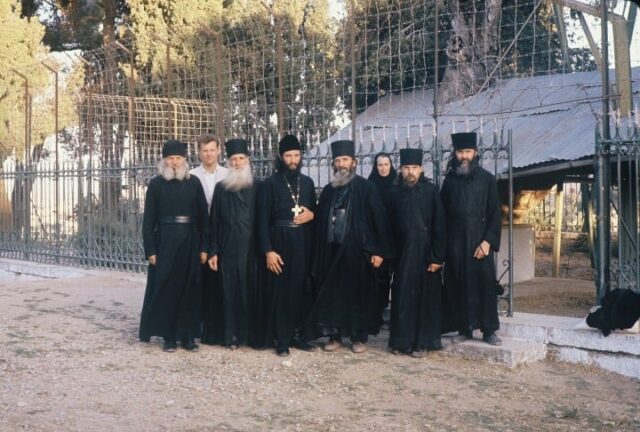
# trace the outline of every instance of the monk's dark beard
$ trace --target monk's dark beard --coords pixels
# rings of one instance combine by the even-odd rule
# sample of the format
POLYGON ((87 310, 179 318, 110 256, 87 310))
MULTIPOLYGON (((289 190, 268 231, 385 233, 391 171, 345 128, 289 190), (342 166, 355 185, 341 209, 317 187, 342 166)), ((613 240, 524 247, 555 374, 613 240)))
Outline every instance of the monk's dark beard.
POLYGON ((463 163, 457 159, 457 158, 454 154, 450 162, 450 170, 458 176, 468 176, 473 174, 479 165, 479 160, 477 156, 468 163, 463 163))
POLYGON ((400 173, 399 172, 397 179, 397 184, 399 184, 406 188, 411 188, 415 186, 421 181, 425 179, 424 174, 425 173, 420 173, 418 177, 417 178, 413 177, 413 179, 411 179, 407 177, 406 178, 400 173))
POLYGON ((277 172, 283 174, 290 179, 294 178, 300 174, 303 163, 301 159, 296 168, 292 170, 289 165, 288 167, 278 156, 275 162, 275 167, 277 172))
POLYGON ((345 168, 337 169, 334 168, 334 176, 330 183, 335 188, 341 187, 346 185, 350 183, 355 176, 355 167, 349 169, 345 168))
POLYGON ((189 163, 185 160, 183 164, 174 168, 167 166, 163 158, 157 165, 158 172, 164 179, 168 181, 176 179, 177 180, 182 180, 190 178, 189 169, 189 163))
POLYGON ((249 164, 241 168, 234 168, 230 167, 228 161, 227 163, 228 173, 226 177, 222 182, 225 188, 226 189, 234 192, 250 187, 253 183, 253 176, 251 172, 251 168, 249 164))

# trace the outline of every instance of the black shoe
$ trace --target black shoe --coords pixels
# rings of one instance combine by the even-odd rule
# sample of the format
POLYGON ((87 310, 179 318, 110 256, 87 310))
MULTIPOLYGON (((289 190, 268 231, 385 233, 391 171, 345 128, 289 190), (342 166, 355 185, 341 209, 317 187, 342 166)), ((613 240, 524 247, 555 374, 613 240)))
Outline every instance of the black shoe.
POLYGON ((410 346, 409 348, 399 349, 395 348, 391 350, 392 354, 397 355, 412 355, 413 350, 412 349, 410 346))
POLYGON ((502 344, 502 340, 494 333, 496 332, 493 332, 487 335, 483 335, 483 341, 490 345, 497 346, 501 346, 502 344))
POLYGON ((414 358, 422 358, 426 357, 428 352, 424 349, 419 349, 412 352, 411 355, 414 358))
POLYGON ((199 345, 194 342, 195 341, 191 339, 189 340, 183 340, 181 343, 182 347, 186 350, 191 352, 195 352, 199 351, 199 345))
POLYGON ((288 347, 278 347, 276 351, 277 355, 281 357, 286 357, 290 355, 290 352, 288 347))
POLYGON ((171 353, 175 352, 177 349, 177 343, 174 341, 165 341, 163 347, 163 351, 171 353))
POLYGON ((292 346, 297 349, 303 351, 310 352, 308 351, 313 351, 315 347, 304 340, 298 337, 294 337, 292 340, 292 346))
POLYGON ((459 335, 454 336, 452 340, 453 343, 459 343, 463 342, 467 340, 471 340, 473 339, 473 335, 472 331, 462 331, 457 334, 459 335))

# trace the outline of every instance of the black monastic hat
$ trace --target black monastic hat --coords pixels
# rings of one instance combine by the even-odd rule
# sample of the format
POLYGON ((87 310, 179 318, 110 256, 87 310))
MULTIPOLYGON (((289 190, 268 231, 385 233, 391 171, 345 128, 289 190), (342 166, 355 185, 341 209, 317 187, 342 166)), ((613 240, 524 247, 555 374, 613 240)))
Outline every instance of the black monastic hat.
POLYGON ((248 145, 247 140, 235 138, 237 139, 232 139, 226 142, 225 145, 226 154, 227 158, 229 158, 236 154, 242 153, 249 156, 248 145))
POLYGON ((355 157, 355 143, 350 140, 339 140, 331 143, 332 158, 334 159, 341 156, 346 156, 355 157))
POLYGON ((415 165, 422 166, 423 154, 422 149, 414 148, 404 148, 399 150, 400 156, 400 165, 415 165))
POLYGON ((186 144, 180 141, 173 139, 168 139, 164 144, 162 151, 162 157, 164 158, 175 155, 178 156, 186 157, 186 144))
POLYGON ((452 143, 454 150, 477 149, 477 134, 474 132, 466 132, 462 133, 455 133, 451 135, 452 143))
POLYGON ((283 155, 286 151, 297 150, 301 151, 302 149, 300 142, 296 136, 292 135, 286 135, 279 141, 279 155, 283 155))

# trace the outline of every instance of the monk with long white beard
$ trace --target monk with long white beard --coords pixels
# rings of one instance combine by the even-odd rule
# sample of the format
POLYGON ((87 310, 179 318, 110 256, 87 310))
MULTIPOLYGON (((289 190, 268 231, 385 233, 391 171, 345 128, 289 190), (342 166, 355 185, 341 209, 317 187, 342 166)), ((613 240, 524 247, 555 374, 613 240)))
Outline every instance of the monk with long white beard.
POLYGON ((250 163, 247 140, 235 139, 225 142, 228 172, 226 178, 216 185, 210 212, 210 223, 211 235, 208 265, 217 275, 214 282, 222 296, 222 321, 207 315, 203 316, 205 326, 220 322, 223 328, 215 332, 222 335, 221 343, 231 349, 235 349, 242 345, 263 346, 265 342, 260 334, 260 329, 264 329, 264 313, 259 310, 260 303, 256 296, 256 258, 254 244, 255 188, 250 163))
POLYGON ((193 339, 200 336, 201 280, 200 264, 206 262, 208 245, 207 203, 200 181, 195 177, 189 175, 189 167, 186 158, 186 144, 176 140, 168 140, 163 147, 163 158, 158 164, 158 175, 151 180, 146 195, 143 222, 143 238, 145 255, 149 262, 148 276, 139 332, 140 341, 148 342, 153 335, 164 338, 164 350, 171 353, 177 349, 177 341, 181 341, 183 348, 190 351, 199 350, 193 339))

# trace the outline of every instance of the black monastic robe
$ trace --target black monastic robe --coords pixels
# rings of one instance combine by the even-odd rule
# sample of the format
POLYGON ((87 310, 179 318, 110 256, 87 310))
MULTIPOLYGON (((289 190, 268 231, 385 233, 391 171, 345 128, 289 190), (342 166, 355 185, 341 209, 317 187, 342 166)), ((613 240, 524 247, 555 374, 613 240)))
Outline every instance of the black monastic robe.
POLYGON ((356 175, 348 185, 336 188, 329 183, 323 190, 320 196, 316 218, 316 238, 312 277, 318 295, 307 323, 307 339, 334 334, 350 337, 353 341, 366 342, 368 334, 376 334, 379 330, 379 295, 375 290, 373 267, 370 262, 371 256, 376 255, 388 260, 393 254, 386 215, 379 195, 374 185, 366 179, 356 175), (345 201, 345 229, 341 239, 335 239, 333 222, 336 199, 345 201))
POLYGON ((216 185, 210 211, 210 227, 211 235, 209 256, 218 255, 218 267, 213 287, 205 287, 219 290, 222 296, 222 307, 217 309, 213 307, 207 308, 206 312, 221 312, 223 318, 205 313, 203 324, 209 336, 203 342, 208 343, 220 343, 227 346, 235 345, 263 346, 264 314, 256 282, 256 259, 254 242, 255 208, 255 185, 236 191, 231 191, 225 188, 224 181, 216 185), (216 327, 222 324, 222 328, 216 327))
POLYGON ((168 340, 192 339, 200 336, 201 298, 201 285, 200 254, 207 251, 208 228, 206 199, 200 181, 194 176, 181 180, 167 180, 159 175, 150 181, 146 194, 142 230, 145 257, 156 256, 156 265, 149 265, 146 288, 140 324, 139 335, 141 341, 149 341, 151 336, 160 336, 168 340), (176 216, 189 216, 191 223, 177 223, 162 218, 171 218, 176 216))
POLYGON ((295 204, 291 194, 299 195, 298 204, 316 212, 316 194, 313 179, 301 174, 286 177, 281 173, 277 173, 265 180, 261 187, 258 198, 257 219, 257 233, 260 258, 261 289, 266 297, 268 330, 268 337, 281 346, 289 346, 295 332, 300 328, 307 316, 313 300, 311 285, 309 277, 312 253, 313 231, 313 221, 299 226, 293 224, 294 213, 291 211, 295 204), (282 273, 277 275, 267 269, 265 254, 271 251, 278 253, 283 260, 282 273))
POLYGON ((488 334, 499 328, 496 288, 496 271, 493 253, 483 259, 474 259, 473 254, 484 239, 490 244, 492 253, 499 250, 501 231, 501 216, 496 179, 491 173, 478 166, 474 166, 470 175, 466 176, 456 175, 454 171, 448 173, 443 183, 441 195, 447 218, 447 249, 444 274, 445 288, 443 294, 444 300, 443 331, 467 331, 479 329, 488 334))
POLYGON ((442 280, 441 272, 427 272, 428 264, 442 264, 445 256, 445 231, 446 227, 444 209, 436 186, 422 177, 414 187, 399 185, 391 189, 389 213, 391 225, 394 235, 397 256, 393 281, 389 347, 402 351, 436 350, 441 348, 441 302, 442 280))

